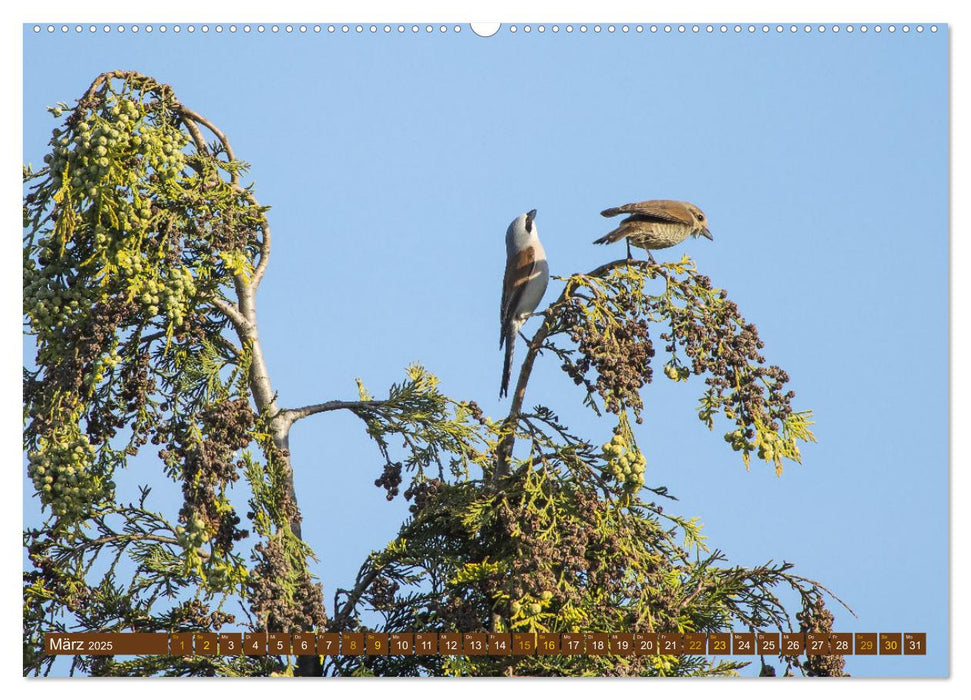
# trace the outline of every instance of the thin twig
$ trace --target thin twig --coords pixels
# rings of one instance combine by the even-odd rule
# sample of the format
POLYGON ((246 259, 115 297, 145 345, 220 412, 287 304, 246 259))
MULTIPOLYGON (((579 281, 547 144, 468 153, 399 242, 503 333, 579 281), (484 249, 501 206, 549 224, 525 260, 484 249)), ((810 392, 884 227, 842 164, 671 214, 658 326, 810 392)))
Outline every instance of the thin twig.
POLYGON ((345 591, 348 595, 347 599, 339 612, 335 611, 335 615, 332 619, 332 628, 340 630, 364 593, 374 580, 380 575, 382 568, 374 568, 363 579, 359 579, 352 591, 345 591))

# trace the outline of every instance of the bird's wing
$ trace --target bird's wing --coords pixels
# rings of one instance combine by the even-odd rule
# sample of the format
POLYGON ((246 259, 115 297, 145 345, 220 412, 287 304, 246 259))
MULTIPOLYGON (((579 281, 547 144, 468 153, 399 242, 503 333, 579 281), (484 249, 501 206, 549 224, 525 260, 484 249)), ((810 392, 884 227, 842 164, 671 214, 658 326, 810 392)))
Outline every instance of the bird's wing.
POLYGON ((528 246, 513 256, 508 257, 504 275, 500 316, 502 329, 504 329, 516 308, 530 278, 533 274, 535 269, 535 250, 534 246, 528 246))
POLYGON ((686 224, 692 224, 694 220, 691 213, 683 202, 671 200, 650 200, 645 202, 630 203, 617 207, 610 208, 600 212, 603 217, 611 217, 626 213, 643 220, 653 219, 663 221, 686 224))

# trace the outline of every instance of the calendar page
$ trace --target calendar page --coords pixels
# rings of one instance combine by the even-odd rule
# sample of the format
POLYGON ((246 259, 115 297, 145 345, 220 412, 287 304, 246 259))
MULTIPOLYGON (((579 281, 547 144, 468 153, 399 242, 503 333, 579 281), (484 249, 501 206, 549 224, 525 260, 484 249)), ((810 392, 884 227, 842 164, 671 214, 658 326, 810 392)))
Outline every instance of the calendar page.
POLYGON ((331 677, 945 677, 949 675, 949 32, 947 23, 365 22, 207 22, 29 22, 23 25, 23 676, 331 677))

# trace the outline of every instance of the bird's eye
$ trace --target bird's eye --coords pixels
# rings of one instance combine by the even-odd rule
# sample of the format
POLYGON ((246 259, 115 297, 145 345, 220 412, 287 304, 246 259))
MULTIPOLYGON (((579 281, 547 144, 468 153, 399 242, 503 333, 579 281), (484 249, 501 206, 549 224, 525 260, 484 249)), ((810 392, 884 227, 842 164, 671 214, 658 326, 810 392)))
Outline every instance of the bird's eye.
POLYGON ((700 213, 698 213, 697 216, 699 221, 704 221, 704 215, 700 213))

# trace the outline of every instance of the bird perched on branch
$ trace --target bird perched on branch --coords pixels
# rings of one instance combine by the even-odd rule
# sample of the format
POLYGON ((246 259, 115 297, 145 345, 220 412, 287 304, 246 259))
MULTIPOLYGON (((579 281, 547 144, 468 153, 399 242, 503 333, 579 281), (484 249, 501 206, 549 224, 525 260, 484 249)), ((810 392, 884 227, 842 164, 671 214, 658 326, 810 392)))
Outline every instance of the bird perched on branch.
POLYGON ((525 322, 533 313, 545 294, 549 277, 548 266, 544 249, 539 239, 535 223, 536 209, 519 216, 511 222, 506 233, 506 246, 507 258, 503 282, 500 312, 500 350, 505 343, 505 351, 500 392, 500 397, 507 395, 516 336, 525 322))
POLYGON ((690 235, 694 237, 703 236, 712 240, 705 215, 699 208, 691 203, 671 200, 651 200, 610 208, 600 212, 603 217, 612 217, 621 214, 630 214, 617 228, 593 242, 597 244, 612 243, 626 238, 628 258, 632 258, 631 245, 647 250, 650 261, 655 262, 650 250, 671 247, 681 242, 690 235))

